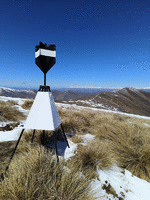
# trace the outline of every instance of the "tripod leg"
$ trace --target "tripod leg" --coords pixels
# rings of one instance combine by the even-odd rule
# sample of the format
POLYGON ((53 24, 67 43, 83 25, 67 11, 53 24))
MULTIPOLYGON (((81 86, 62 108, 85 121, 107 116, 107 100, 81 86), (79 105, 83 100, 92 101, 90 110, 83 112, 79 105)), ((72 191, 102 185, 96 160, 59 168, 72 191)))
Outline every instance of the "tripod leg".
POLYGON ((61 123, 61 127, 63 132, 63 136, 66 142, 68 147, 70 148, 69 144, 64 131, 62 124, 61 123))
POLYGON ((35 133, 35 128, 33 131, 33 135, 31 141, 32 144, 33 142, 33 141, 35 133))
POLYGON ((8 169, 11 161, 14 155, 16 150, 21 138, 23 133, 25 129, 22 129, 22 131, 17 142, 12 154, 10 159, 9 162, 8 166, 6 167, 5 174, 8 169))
POLYGON ((43 146, 45 142, 45 130, 43 130, 42 141, 43 146))
POLYGON ((54 143, 55 153, 57 157, 57 162, 59 162, 58 152, 57 149, 57 145, 56 134, 57 133, 53 132, 54 139, 54 143))

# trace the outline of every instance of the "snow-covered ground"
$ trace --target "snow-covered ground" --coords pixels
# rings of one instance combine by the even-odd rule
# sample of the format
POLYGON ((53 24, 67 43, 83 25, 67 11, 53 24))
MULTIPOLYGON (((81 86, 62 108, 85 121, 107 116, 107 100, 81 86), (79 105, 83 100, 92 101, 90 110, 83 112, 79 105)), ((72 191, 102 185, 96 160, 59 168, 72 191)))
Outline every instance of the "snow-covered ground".
POLYGON ((75 104, 58 103, 54 103, 56 104, 56 106, 63 108, 70 108, 77 109, 81 109, 90 110, 88 109, 93 110, 99 112, 105 112, 118 114, 127 116, 132 117, 143 119, 147 119, 150 120, 150 117, 138 115, 125 113, 124 112, 109 110, 94 108, 89 107, 79 106, 75 104))
POLYGON ((20 105, 22 105, 24 102, 25 101, 29 99, 18 98, 10 97, 0 96, 0 100, 5 101, 11 100, 15 101, 20 105))
MULTIPOLYGON (((95 179, 91 184, 92 189, 95 194, 95 198, 98 197, 98 200, 109 200, 107 199, 114 200, 149 200, 150 198, 149 193, 150 195, 150 183, 144 180, 132 175, 128 170, 125 170, 125 173, 122 173, 120 168, 116 166, 113 166, 113 167, 106 171, 102 170, 98 170, 99 178, 99 180, 95 179), (107 195, 106 190, 101 189, 104 185, 105 184, 107 188, 109 184, 114 188, 118 197, 113 197, 113 195, 112 194, 108 194, 107 195)), ((77 144, 75 144, 69 140, 69 142, 70 148, 66 147, 64 154, 64 159, 68 160, 70 157, 74 156, 74 152, 77 146, 77 144)), ((85 135, 84 136, 85 140, 92 139, 94 139, 93 135, 87 134, 85 135)))
MULTIPOLYGON (((125 173, 122 173, 120 168, 116 166, 113 166, 112 168, 106 171, 102 170, 98 170, 99 177, 99 181, 98 179, 96 179, 92 182, 91 183, 92 189, 95 193, 95 198, 98 197, 98 200, 104 200, 108 199, 113 200, 150 200, 150 183, 137 177, 132 175, 128 170, 125 170, 125 173), (109 187, 109 184, 113 187, 116 192, 118 196, 114 198, 112 194, 107 194, 105 189, 101 189, 104 185, 105 183, 105 187, 109 187)), ((68 140, 70 147, 69 149, 63 142, 58 142, 58 152, 61 152, 60 156, 63 156, 66 160, 73 156, 74 156, 74 152, 77 147, 77 144, 75 144, 71 141, 68 138, 68 140)), ((118 111, 114 111, 92 108, 88 108, 86 107, 60 103, 56 103, 56 106, 65 108, 68 107, 72 107, 76 109, 91 109, 100 112, 111 112, 126 115, 131 117, 135 117, 139 118, 148 119, 150 120, 150 117, 141 116, 130 114, 122 113, 118 111)), ((11 131, 0 131, 0 142, 5 141, 17 140, 21 132, 22 128, 20 125, 13 130, 11 131)), ((8 100, 13 100, 17 101, 19 105, 18 108, 23 112, 27 112, 19 106, 24 102, 25 99, 15 98, 4 97, 0 97, 0 99, 7 101, 8 100)), ((90 140, 94 139, 94 136, 89 134, 85 134, 87 135, 82 136, 84 141, 84 145, 86 145, 88 140, 90 140)), ((3 122, 1 122, 0 125, 1 126, 3 122)))

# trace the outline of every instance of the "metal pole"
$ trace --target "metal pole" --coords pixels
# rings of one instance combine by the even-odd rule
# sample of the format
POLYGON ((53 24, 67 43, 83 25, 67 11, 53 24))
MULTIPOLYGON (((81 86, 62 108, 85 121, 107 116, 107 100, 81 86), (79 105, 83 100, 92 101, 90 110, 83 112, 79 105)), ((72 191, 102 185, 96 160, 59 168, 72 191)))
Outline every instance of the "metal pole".
POLYGON ((35 132, 35 128, 33 131, 33 135, 31 140, 31 144, 33 141, 35 132))
POLYGON ((55 153, 57 157, 57 162, 59 162, 59 160, 57 148, 57 143, 55 130, 53 133, 54 141, 55 153))
POLYGON ((21 138, 23 133, 25 129, 23 129, 20 135, 15 147, 12 154, 10 159, 9 162, 8 166, 6 168, 5 172, 8 170, 10 163, 14 155, 16 150, 21 138))
POLYGON ((44 73, 44 86, 46 86, 46 73, 44 73))
POLYGON ((42 143, 44 146, 45 140, 45 130, 43 130, 42 139, 42 143))
POLYGON ((4 180, 4 175, 5 174, 6 174, 6 172, 8 169, 12 159, 14 155, 16 150, 21 138, 23 133, 25 129, 22 129, 22 131, 17 142, 12 154, 9 161, 8 165, 5 170, 5 172, 4 174, 2 172, 1 177, 1 179, 4 180))
POLYGON ((69 144, 67 139, 63 128, 62 124, 61 122, 61 127, 63 132, 63 136, 67 144, 68 148, 70 148, 69 144))

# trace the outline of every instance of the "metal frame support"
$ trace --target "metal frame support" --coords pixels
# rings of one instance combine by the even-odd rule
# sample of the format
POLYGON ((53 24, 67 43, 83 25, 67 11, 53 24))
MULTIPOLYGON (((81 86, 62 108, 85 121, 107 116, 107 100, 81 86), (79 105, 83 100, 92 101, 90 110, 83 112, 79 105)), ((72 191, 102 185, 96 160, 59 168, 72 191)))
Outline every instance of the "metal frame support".
MULTIPOLYGON (((25 129, 22 129, 21 133, 19 137, 15 147, 9 161, 8 165, 5 170, 5 173, 3 174, 2 172, 1 176, 1 179, 4 180, 4 175, 8 169, 12 159, 16 151, 18 145, 25 129)), ((54 140, 54 144, 55 152, 57 158, 57 162, 59 162, 58 152, 57 145, 56 133, 57 132, 53 131, 54 140)), ((63 134, 64 139, 67 144, 68 147, 70 148, 68 141, 65 134, 64 129, 62 125, 62 124, 61 122, 61 127, 63 134)), ((42 144, 44 144, 45 140, 45 130, 43 130, 42 140, 42 144)), ((31 138, 31 143, 32 143, 34 138, 35 132, 35 128, 33 131, 32 140, 31 138)))
POLYGON ((6 172, 8 169, 12 159, 14 155, 16 150, 21 138, 23 133, 25 129, 22 129, 21 133, 19 137, 15 147, 11 156, 7 167, 6 166, 5 173, 3 174, 2 172, 1 176, 2 180, 4 180, 4 174, 7 174, 6 173, 6 172))
POLYGON ((33 141, 35 133, 35 128, 33 131, 33 135, 31 141, 32 144, 33 142, 33 141))
POLYGON ((11 156, 9 162, 8 166, 6 168, 6 172, 8 170, 10 163, 14 155, 16 150, 21 138, 23 133, 25 129, 22 129, 21 133, 15 147, 11 156))
POLYGON ((45 130, 43 130, 42 139, 42 143, 44 146, 45 140, 45 130))
POLYGON ((44 86, 46 86, 46 73, 44 73, 44 86))
POLYGON ((61 122, 62 133, 63 131, 63 136, 67 144, 68 148, 70 148, 68 141, 65 134, 64 129, 62 125, 62 124, 61 122))
POLYGON ((54 141, 55 153, 57 158, 57 162, 59 162, 58 152, 57 148, 57 144, 56 135, 55 131, 53 131, 54 141))

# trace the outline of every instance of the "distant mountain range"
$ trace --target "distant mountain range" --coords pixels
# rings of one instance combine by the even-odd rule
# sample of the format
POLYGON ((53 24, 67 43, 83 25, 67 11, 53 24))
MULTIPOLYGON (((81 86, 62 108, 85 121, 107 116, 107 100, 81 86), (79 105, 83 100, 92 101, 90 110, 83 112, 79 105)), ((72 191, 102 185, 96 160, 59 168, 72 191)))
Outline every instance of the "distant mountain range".
MULTIPOLYGON (((120 90, 114 89, 100 89, 92 92, 91 88, 87 89, 86 90, 86 91, 79 88, 73 89, 72 88, 64 90, 52 90, 53 97, 55 101, 55 102, 59 102, 73 104, 90 107, 99 108, 103 109, 120 111, 128 113, 137 114, 146 116, 150 116, 150 90, 144 91, 146 90, 131 88, 133 87, 125 87, 127 88, 119 89, 120 90), (81 92, 81 90, 83 91, 85 92, 81 92), (91 92, 86 92, 89 91, 91 92)), ((33 89, 29 89, 19 90, 2 87, 0 87, 0 96, 12 97, 27 98, 35 98, 37 91, 38 90, 33 89)))
POLYGON ((150 117, 150 92, 145 91, 136 89, 131 87, 127 87, 122 89, 107 92, 103 92, 97 95, 94 95, 88 98, 83 98, 82 100, 70 101, 68 102, 70 103, 82 106, 87 106, 104 109, 111 110, 121 111, 126 113, 130 113, 139 115, 148 116, 150 117))
POLYGON ((20 90, 16 89, 13 89, 4 87, 0 87, 0 96, 12 97, 25 98, 34 98, 37 92, 37 90, 33 89, 23 89, 25 90, 21 89, 20 90))
MULTIPOLYGON (((54 98, 54 100, 61 100, 59 101, 66 100, 76 100, 81 99, 85 97, 88 97, 95 94, 98 94, 105 91, 111 91, 116 89, 113 89, 97 88, 92 89, 94 88, 60 88, 56 90, 52 89, 52 93, 54 98)), ((12 88, 0 87, 0 96, 14 97, 27 98, 35 98, 36 94, 38 90, 34 89, 17 89, 12 88)))

